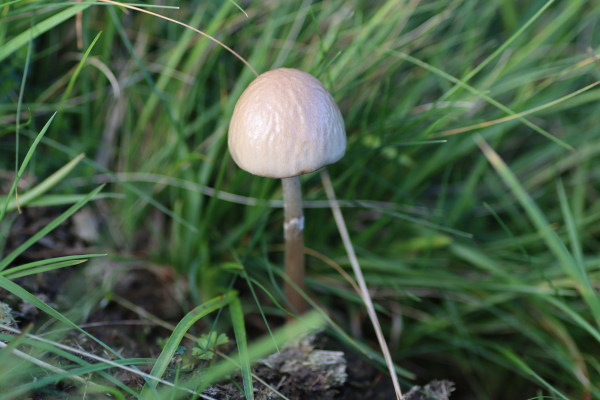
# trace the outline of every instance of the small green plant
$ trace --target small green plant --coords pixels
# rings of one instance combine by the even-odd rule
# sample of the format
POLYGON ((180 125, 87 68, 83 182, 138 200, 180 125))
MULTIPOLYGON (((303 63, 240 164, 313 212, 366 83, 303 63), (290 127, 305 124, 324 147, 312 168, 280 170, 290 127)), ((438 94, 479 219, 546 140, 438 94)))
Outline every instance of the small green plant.
POLYGON ((16 323, 11 313, 11 308, 6 304, 2 302, 0 302, 0 324, 5 325, 11 326, 11 327, 15 325, 16 323))
POLYGON ((199 359, 206 360, 212 360, 216 351, 217 347, 229 343, 229 339, 225 333, 219 334, 216 332, 212 332, 208 335, 203 333, 198 340, 198 347, 193 347, 192 354, 199 359))

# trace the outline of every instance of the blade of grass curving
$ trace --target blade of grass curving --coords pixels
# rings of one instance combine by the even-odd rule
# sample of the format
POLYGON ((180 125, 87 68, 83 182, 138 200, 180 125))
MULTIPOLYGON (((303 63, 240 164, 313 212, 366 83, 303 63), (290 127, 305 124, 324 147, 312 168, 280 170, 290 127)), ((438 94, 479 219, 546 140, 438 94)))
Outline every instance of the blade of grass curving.
MULTIPOLYGON (((253 386, 251 372, 250 360, 248 351, 247 338, 244 322, 244 316, 239 298, 237 297, 230 302, 229 307, 240 360, 245 396, 247 400, 254 400, 253 390, 253 386)), ((274 342, 277 348, 276 341, 274 342)))
POLYGON ((93 197, 103 189, 104 185, 102 185, 96 189, 72 206, 58 217, 35 234, 24 243, 5 257, 0 263, 0 271, 4 270, 7 266, 32 245, 35 243, 58 226, 91 200, 93 197))
POLYGON ((551 228, 543 213, 523 188, 516 177, 500 157, 487 143, 481 136, 476 135, 475 140, 480 149, 525 210, 529 218, 536 228, 542 234, 547 246, 561 263, 567 273, 573 277, 579 284, 577 288, 587 303, 591 310, 597 325, 600 326, 600 300, 590 281, 587 271, 580 268, 576 261, 566 248, 564 244, 558 236, 551 228))
POLYGON ((55 27, 66 20, 89 7, 89 5, 75 5, 39 23, 15 37, 0 47, 0 63, 21 47, 42 34, 55 27))
MULTIPOLYGON (((36 137, 24 159, 21 167, 18 172, 14 182, 9 192, 3 207, 0 213, 0 223, 1 223, 7 210, 9 201, 16 189, 17 185, 35 150, 37 146, 48 129, 52 121, 56 115, 55 112, 41 131, 36 137)), ((4 269, 0 267, 0 270, 4 269)))
POLYGON ((36 267, 20 271, 9 271, 10 273, 3 275, 8 279, 12 280, 18 278, 38 273, 46 272, 52 270, 63 268, 65 267, 77 265, 87 261, 88 259, 67 261, 59 263, 36 267))
POLYGON ((248 15, 242 7, 233 0, 227 0, 231 3, 243 13, 247 18, 249 17, 248 15))
POLYGON ((61 263, 67 261, 77 260, 101 257, 106 256, 106 254, 91 254, 87 255, 77 255, 61 257, 50 259, 43 260, 25 264, 6 270, 0 272, 0 275, 3 276, 28 269, 51 264, 61 263))
POLYGON ((329 199, 336 223, 341 236, 359 285, 366 308, 377 335, 378 340, 385 358, 398 400, 402 400, 403 396, 398 381, 393 362, 379 323, 370 295, 353 247, 340 209, 337 204, 333 187, 326 168, 321 171, 322 182, 325 188, 328 199, 329 199))
MULTIPOLYGON (((385 49, 380 49, 380 50, 410 62, 438 75, 464 88, 468 91, 512 116, 516 115, 517 113, 490 97, 469 85, 462 82, 453 76, 443 71, 409 55, 398 51, 385 49)), ((535 131, 558 144, 562 147, 571 151, 576 152, 575 148, 563 141, 557 138, 545 130, 534 124, 528 120, 522 117, 517 117, 518 121, 524 124, 535 131)))
MULTIPOLYGON (((26 205, 20 204, 21 200, 19 196, 19 203, 20 207, 44 207, 66 205, 70 205, 76 203, 85 197, 85 195, 46 195, 33 200, 29 200, 26 205)), ((100 193, 95 196, 94 200, 112 198, 121 199, 125 198, 126 195, 114 193, 100 193)), ((17 209, 17 203, 15 199, 11 199, 8 204, 7 211, 12 211, 17 209)), ((4 202, 7 198, 4 196, 0 196, 0 203, 4 202)))
POLYGON ((87 50, 84 54, 70 79, 66 89, 61 98, 59 105, 57 123, 58 126, 61 126, 60 121, 61 123, 64 107, 66 102, 69 97, 74 85, 81 70, 85 64, 86 60, 95 44, 101 35, 103 31, 100 31, 90 45, 87 50))
MULTIPOLYGON (((25 206, 30 202, 43 194, 56 185, 70 173, 84 157, 84 153, 79 155, 42 182, 29 190, 24 194, 19 195, 19 206, 25 206)), ((13 205, 16 209, 16 200, 13 205)), ((9 211, 11 207, 9 203, 8 207, 9 211)))
MULTIPOLYGON (((221 308, 230 303, 233 299, 237 298, 236 292, 231 292, 228 296, 223 295, 210 300, 198 306, 191 311, 180 321, 167 342, 164 348, 152 369, 150 376, 160 379, 165 371, 180 343, 186 333, 195 322, 208 314, 221 308)), ((152 398, 150 390, 151 390, 148 380, 141 391, 141 399, 148 399, 152 398)))

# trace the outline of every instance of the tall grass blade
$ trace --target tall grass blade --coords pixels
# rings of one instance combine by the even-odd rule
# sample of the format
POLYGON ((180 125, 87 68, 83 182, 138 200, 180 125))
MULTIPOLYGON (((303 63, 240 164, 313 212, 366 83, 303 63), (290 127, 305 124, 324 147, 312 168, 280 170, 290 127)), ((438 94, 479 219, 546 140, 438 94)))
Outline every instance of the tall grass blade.
POLYGON ((247 400, 253 400, 254 398, 250 360, 248 350, 247 337, 244 322, 244 315, 242 309, 240 300, 236 297, 229 305, 229 308, 233 325, 238 351, 240 359, 241 369, 244 386, 244 392, 247 400))

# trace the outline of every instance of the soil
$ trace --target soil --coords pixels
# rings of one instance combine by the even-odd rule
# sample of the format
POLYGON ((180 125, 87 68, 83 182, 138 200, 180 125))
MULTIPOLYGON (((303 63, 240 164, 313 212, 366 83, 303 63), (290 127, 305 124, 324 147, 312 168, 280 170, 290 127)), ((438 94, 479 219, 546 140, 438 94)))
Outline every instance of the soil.
MULTIPOLYGON (((161 350, 158 341, 170 335, 170 331, 150 322, 122 304, 133 304, 166 321, 175 324, 183 317, 181 287, 185 287, 185 282, 177 281, 174 273, 167 268, 159 268, 140 261, 125 265, 116 264, 107 269, 104 264, 102 272, 95 270, 94 265, 70 267, 18 279, 14 281, 48 304, 64 312, 75 305, 83 308, 83 328, 127 358, 157 358, 161 350), (86 299, 85 285, 95 286, 108 285, 113 297, 86 299), (86 280, 87 285, 77 284, 79 280, 86 280)), ((289 344, 279 352, 255 364, 252 371, 291 400, 309 399, 314 400, 385 400, 397 398, 391 380, 362 359, 322 334, 305 337, 299 342, 289 344)), ((76 222, 78 218, 89 221, 95 217, 90 209, 79 211, 83 214, 68 220, 19 257, 15 265, 51 257, 98 252, 88 246, 94 239, 94 232, 82 233, 76 222)), ((56 209, 24 209, 24 214, 15 219, 4 253, 8 254, 58 215, 56 209)), ((23 329, 31 324, 42 325, 48 319, 33 306, 0 288, 0 303, 10 307, 18 328, 23 329)), ((421 388, 416 386, 403 400, 422 400, 432 398, 447 400, 454 386, 450 381, 438 381, 421 388)), ((231 381, 212 386, 204 393, 216 399, 241 400, 245 398, 239 389, 242 385, 241 376, 233 376, 231 381)), ((71 331, 62 338, 63 343, 107 358, 106 350, 84 335, 71 331)), ((30 395, 30 399, 49 400, 74 391, 73 385, 60 383, 51 388, 46 388, 30 395)), ((143 379, 132 373, 114 370, 113 376, 138 391, 143 384, 143 379)), ((260 383, 255 381, 255 400, 280 398, 260 383)), ((70 361, 57 357, 50 363, 68 365, 70 361)), ((258 336, 264 332, 251 332, 253 325, 248 323, 249 337, 258 336)), ((201 333, 204 328, 201 323, 194 328, 201 333)), ((149 367, 139 366, 142 371, 149 372, 149 367)), ((40 333, 47 328, 43 326, 34 333, 40 333)), ((191 349, 193 344, 185 342, 186 348, 191 349)))

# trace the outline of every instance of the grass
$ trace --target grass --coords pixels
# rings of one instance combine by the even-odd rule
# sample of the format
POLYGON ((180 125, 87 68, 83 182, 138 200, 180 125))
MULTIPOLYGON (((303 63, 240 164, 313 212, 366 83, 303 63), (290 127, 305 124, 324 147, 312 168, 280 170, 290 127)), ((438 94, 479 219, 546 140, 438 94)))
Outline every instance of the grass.
MULTIPOLYGON (((387 373, 387 367, 361 297, 340 270, 357 280, 352 265, 360 265, 403 389, 438 377, 457 381, 457 399, 600 398, 598 262, 600 208, 597 169, 600 141, 598 123, 600 31, 597 26, 600 4, 582 0, 471 0, 274 2, 217 0, 168 4, 180 9, 153 7, 151 11, 192 26, 232 48, 259 73, 278 67, 294 67, 318 76, 336 98, 344 117, 349 142, 346 157, 327 168, 357 259, 349 258, 328 202, 326 188, 319 172, 302 176, 306 207, 307 287, 312 304, 328 311, 295 333, 328 319, 326 332, 387 373)), ((278 335, 286 303, 282 296, 282 226, 281 189, 278 181, 249 175, 233 164, 226 146, 227 128, 235 103, 255 74, 226 49, 189 29, 151 15, 98 2, 71 3, 27 0, 0 5, 0 171, 34 174, 41 184, 18 190, 21 208, 61 204, 65 213, 26 243, 32 244, 89 201, 108 212, 110 222, 99 243, 109 256, 92 259, 95 266, 132 258, 174 269, 190 286, 180 294, 190 300, 190 310, 236 288, 243 306, 221 313, 221 305, 202 319, 219 331, 235 331, 247 395, 250 359, 282 344, 289 335, 278 335), (239 315, 257 317, 274 332, 257 343, 239 315), (75 20, 81 10, 82 29, 78 34, 75 20), (80 33, 84 47, 76 48, 80 33)), ((168 351, 153 359, 98 360, 92 365, 62 345, 59 334, 49 342, 37 341, 36 328, 12 339, 0 353, 0 385, 18 381, 0 396, 11 398, 75 377, 103 386, 85 390, 140 397, 106 372, 123 367, 139 374, 139 363, 154 365, 160 373, 145 374, 147 390, 155 386, 171 356, 168 351), (14 370, 1 366, 14 358, 16 350, 49 364, 54 353, 71 360, 73 370, 45 372, 41 365, 28 363, 14 370)), ((11 279, 73 264, 89 257, 49 260, 30 266, 19 256, 28 246, 5 254, 0 263, 0 285, 65 323, 51 325, 54 330, 85 323, 84 313, 67 314, 46 305, 11 279)), ((0 245, 4 243, 18 206, 9 180, 1 205, 0 245)), ((156 390, 164 398, 195 391, 200 382, 184 383, 160 383, 156 390), (175 384, 189 392, 166 390, 175 384)), ((98 288, 94 310, 111 288, 98 288)), ((178 327, 173 335, 180 339, 188 330, 178 327)))

